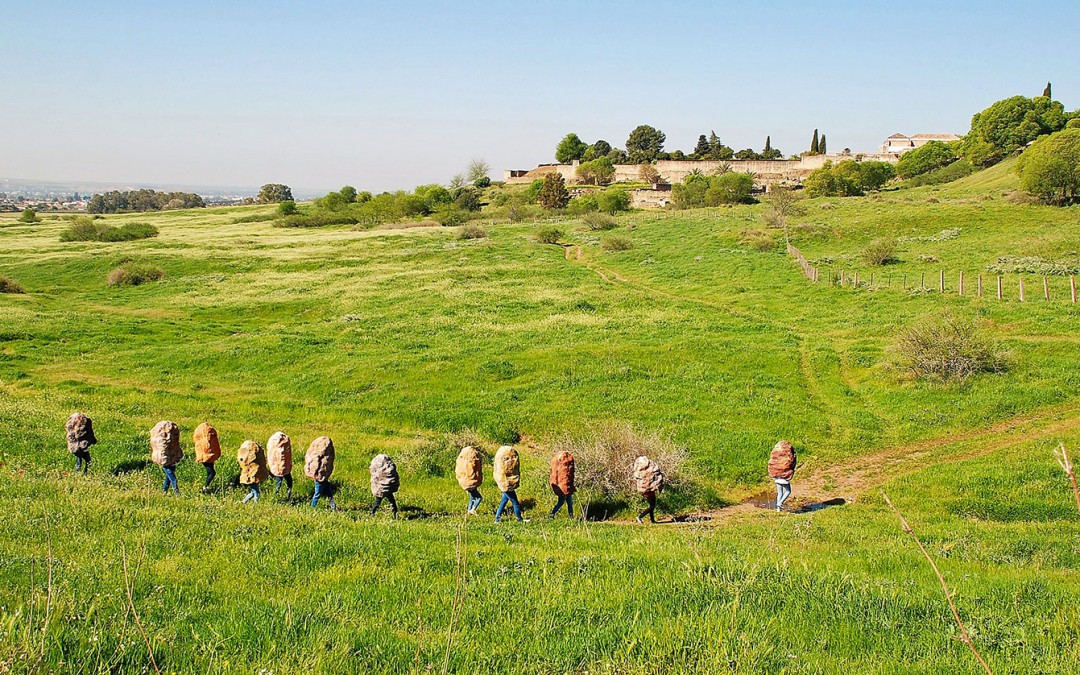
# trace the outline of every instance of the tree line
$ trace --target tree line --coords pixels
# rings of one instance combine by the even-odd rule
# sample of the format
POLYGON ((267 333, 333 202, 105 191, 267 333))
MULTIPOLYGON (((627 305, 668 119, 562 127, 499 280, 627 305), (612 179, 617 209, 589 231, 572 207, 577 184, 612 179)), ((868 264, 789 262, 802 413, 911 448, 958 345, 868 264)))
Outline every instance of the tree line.
POLYGON ((598 140, 591 144, 586 143, 575 133, 569 133, 556 145, 555 158, 560 164, 568 164, 576 161, 587 163, 605 160, 611 164, 640 164, 663 160, 710 160, 714 161, 739 160, 774 160, 783 159, 783 152, 771 146, 771 136, 767 136, 762 152, 758 152, 751 148, 736 151, 722 142, 715 132, 700 135, 693 151, 689 153, 678 150, 668 152, 663 149, 667 138, 664 132, 649 125, 638 125, 630 134, 625 144, 625 149, 615 148, 605 140, 598 140))
POLYGON ((93 195, 87 204, 86 212, 94 214, 128 212, 139 212, 197 208, 206 207, 203 200, 198 194, 181 192, 160 192, 150 189, 141 189, 132 191, 112 191, 93 195))

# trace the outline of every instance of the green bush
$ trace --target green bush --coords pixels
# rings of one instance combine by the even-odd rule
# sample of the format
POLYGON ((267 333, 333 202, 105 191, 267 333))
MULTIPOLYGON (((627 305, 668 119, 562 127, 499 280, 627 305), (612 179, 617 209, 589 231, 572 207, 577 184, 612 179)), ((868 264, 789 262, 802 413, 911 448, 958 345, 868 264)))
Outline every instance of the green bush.
POLYGON ((899 186, 904 188, 943 184, 957 180, 973 173, 975 169, 967 159, 961 159, 942 167, 903 181, 899 186))
POLYGON ((631 239, 623 235, 613 234, 604 238, 601 244, 602 250, 611 252, 624 251, 633 249, 633 243, 631 239))
POLYGON ((279 203, 277 209, 277 213, 281 216, 288 216, 298 214, 298 208, 295 201, 291 200, 286 200, 279 203))
POLYGON ((457 235, 458 240, 467 240, 487 238, 489 235, 487 231, 481 226, 474 224, 468 224, 459 228, 457 235))
POLYGON ((297 228, 319 227, 335 225, 357 224, 359 220, 350 214, 330 211, 315 211, 307 214, 296 214, 279 218, 274 223, 274 227, 297 228))
POLYGON ((11 279, 5 276, 0 276, 0 293, 7 294, 23 294, 24 292, 23 288, 17 283, 11 279))
POLYGON ((605 213, 588 213, 582 219, 589 230, 598 231, 604 231, 614 229, 617 225, 617 221, 611 216, 605 213))
POLYGON ((860 196, 869 190, 878 190, 890 179, 895 176, 895 169, 891 164, 873 161, 859 162, 852 160, 846 160, 834 165, 830 160, 820 168, 812 171, 803 184, 809 197, 850 196, 860 196))
POLYGON ((610 188, 598 194, 596 198, 598 210, 604 213, 613 214, 629 210, 630 197, 626 190, 619 188, 610 188))
POLYGON ((923 146, 907 152, 901 156, 896 166, 896 173, 898 177, 905 179, 924 174, 948 165, 958 158, 952 145, 938 141, 931 141, 923 146))
POLYGON ((535 234, 535 237, 538 242, 546 244, 558 244, 561 239, 564 235, 563 231, 553 226, 546 226, 538 229, 535 234))
POLYGON ((135 286, 160 280, 165 277, 165 272, 160 268, 146 264, 132 263, 127 263, 111 271, 107 279, 107 285, 112 286, 135 286))
POLYGON ((33 223, 40 222, 40 220, 37 216, 36 211, 28 208, 23 211, 19 217, 18 222, 23 223, 33 223))
POLYGON ((1049 204, 1066 205, 1077 201, 1080 190, 1080 129, 1067 129, 1038 139, 1022 153, 1017 164, 1021 188, 1049 204))
POLYGON ((262 222, 272 220, 276 217, 274 213, 258 213, 256 214, 252 214, 235 218, 232 221, 233 224, 238 224, 258 222, 262 222))
POLYGON ((110 226, 103 223, 97 223, 88 217, 82 216, 74 219, 71 225, 61 233, 60 240, 65 242, 82 241, 116 242, 137 240, 155 237, 159 234, 158 228, 150 224, 137 222, 126 223, 118 227, 110 226))
POLYGON ((921 319, 903 330, 897 337, 893 347, 897 365, 919 379, 934 380, 962 380, 978 372, 997 372, 1005 369, 1006 354, 971 321, 946 313, 937 317, 921 319))
POLYGON ((895 240, 886 238, 879 238, 874 240, 864 248, 861 254, 862 259, 869 265, 880 266, 888 264, 896 261, 896 253, 897 245, 895 240))

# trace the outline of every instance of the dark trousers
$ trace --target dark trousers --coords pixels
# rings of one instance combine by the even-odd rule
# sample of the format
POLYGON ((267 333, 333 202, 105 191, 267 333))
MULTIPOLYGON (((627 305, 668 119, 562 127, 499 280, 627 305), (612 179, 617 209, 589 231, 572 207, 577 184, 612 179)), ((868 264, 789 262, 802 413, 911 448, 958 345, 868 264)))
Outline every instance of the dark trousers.
POLYGON ((287 491, 287 496, 291 497, 291 493, 293 484, 291 473, 280 476, 275 476, 275 494, 279 494, 283 481, 285 483, 287 491))
POLYGON ((656 522, 655 518, 656 496, 655 492, 647 492, 642 494, 649 506, 637 516, 639 520, 643 518, 647 515, 652 523, 656 522))
MULTIPOLYGON (((392 508, 393 514, 396 516, 398 512, 398 507, 395 498, 393 494, 388 494, 385 498, 388 501, 392 508)), ((371 511, 372 516, 376 513, 385 497, 377 497, 371 511)))
POLYGON ((216 471, 214 462, 207 462, 203 464, 206 473, 206 477, 203 489, 205 491, 209 489, 216 475, 216 471))
POLYGON ((88 470, 91 460, 89 450, 81 450, 74 453, 75 459, 75 468, 76 472, 81 471, 85 474, 88 470))

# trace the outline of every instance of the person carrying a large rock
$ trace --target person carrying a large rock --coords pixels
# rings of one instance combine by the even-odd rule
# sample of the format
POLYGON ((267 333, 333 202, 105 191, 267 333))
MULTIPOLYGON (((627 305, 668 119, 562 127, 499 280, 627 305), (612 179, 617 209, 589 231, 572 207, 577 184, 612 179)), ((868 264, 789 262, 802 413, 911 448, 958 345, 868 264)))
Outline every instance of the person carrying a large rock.
POLYGON ((397 518, 398 508, 394 495, 400 486, 400 479, 396 466, 389 456, 385 454, 379 454, 373 458, 369 468, 370 474, 370 487, 375 501, 370 513, 374 516, 384 499, 388 501, 392 509, 393 516, 397 518))
POLYGON ((495 514, 495 523, 499 522, 508 501, 512 504, 515 517, 520 522, 524 521, 520 504, 515 491, 520 485, 520 465, 518 453, 513 447, 504 445, 500 447, 496 453, 493 463, 493 477, 502 493, 502 497, 495 514))
POLYGON ((320 436, 311 442, 306 452, 304 468, 306 476, 315 482, 315 487, 311 506, 316 507, 320 497, 325 496, 330 508, 336 511, 337 507, 334 501, 330 483, 330 478, 333 471, 335 456, 335 449, 332 440, 326 436, 320 436))
POLYGON ((75 471, 87 473, 91 462, 90 447, 98 442, 93 430, 92 419, 80 412, 74 412, 65 423, 67 446, 68 450, 75 458, 75 471))
POLYGON ((554 518, 565 502, 568 514, 573 519, 573 502, 572 497, 575 491, 575 468, 573 455, 567 451, 563 450, 556 453, 551 460, 550 471, 550 486, 557 498, 557 502, 549 517, 554 518))
POLYGON ((291 440, 283 431, 277 431, 269 438, 267 446, 267 455, 269 472, 275 478, 275 495, 279 494, 283 481, 287 490, 286 498, 291 499, 293 480, 291 474, 293 463, 291 440))
POLYGON ((478 489, 482 483, 483 478, 482 469, 482 458, 479 452, 471 446, 466 446, 459 454, 456 461, 455 474, 461 488, 469 494, 467 513, 471 515, 476 515, 476 511, 483 498, 478 489))
POLYGON ((221 449, 216 428, 204 422, 197 427, 193 434, 193 442, 196 462, 204 466, 206 474, 205 483, 202 489, 202 493, 210 493, 211 485, 216 475, 215 462, 221 457, 221 449))
POLYGON ((249 493, 243 498, 242 503, 246 503, 250 500, 258 501, 260 496, 259 484, 268 477, 269 473, 265 449, 253 440, 245 440, 238 450, 237 459, 241 472, 239 480, 240 484, 251 487, 249 493))
POLYGON ((656 496, 663 486, 664 476, 659 466, 646 456, 638 456, 633 466, 633 478, 636 489, 646 500, 647 508, 638 514, 636 519, 638 523, 643 523, 643 518, 647 515, 652 523, 656 522, 655 518, 656 496))
POLYGON ((785 501, 789 498, 791 493, 790 482, 793 477, 797 464, 796 453, 791 443, 786 440, 781 440, 774 447, 771 452, 768 464, 768 475, 773 479, 777 489, 776 511, 781 513, 785 501))
POLYGON ((162 420, 150 432, 151 458, 153 462, 161 466, 165 477, 163 485, 163 492, 167 493, 171 487, 175 493, 179 494, 175 468, 178 463, 183 457, 183 453, 180 443, 180 434, 178 426, 171 421, 162 420))

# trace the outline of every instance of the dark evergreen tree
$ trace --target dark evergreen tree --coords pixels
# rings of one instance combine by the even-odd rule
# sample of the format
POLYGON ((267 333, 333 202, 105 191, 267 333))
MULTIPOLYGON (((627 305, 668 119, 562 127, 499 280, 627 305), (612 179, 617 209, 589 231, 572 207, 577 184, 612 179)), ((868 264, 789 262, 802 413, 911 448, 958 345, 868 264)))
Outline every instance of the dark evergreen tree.
POLYGON ((691 156, 695 159, 703 159, 710 153, 710 146, 706 137, 703 133, 699 138, 691 156))
POLYGON ((1052 98, 1051 82, 1048 82, 1044 90, 1042 95, 1047 98, 1052 98))
POLYGON ((817 154, 819 153, 819 141, 818 130, 815 128, 812 141, 810 148, 810 153, 817 154))
POLYGON ((826 137, 824 133, 821 133, 818 149, 819 154, 827 154, 827 150, 826 137))

